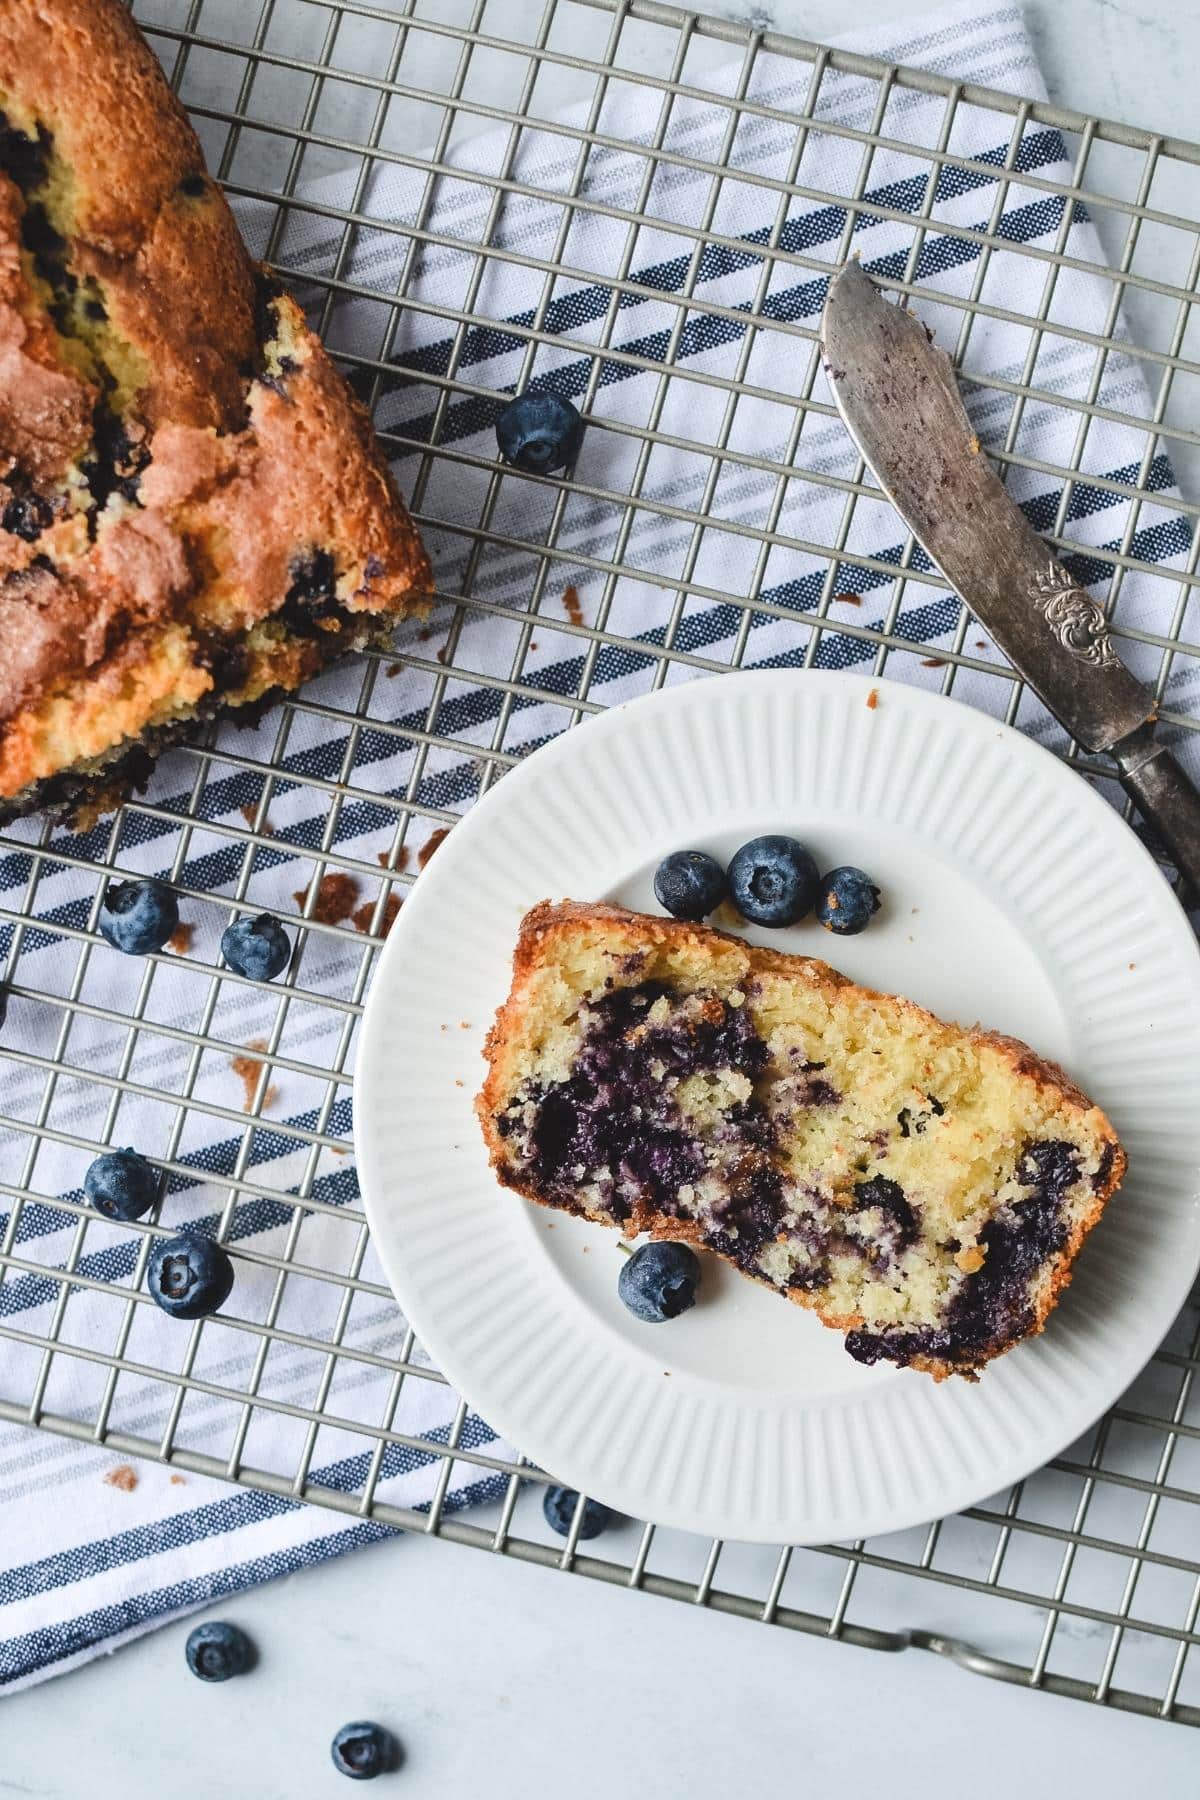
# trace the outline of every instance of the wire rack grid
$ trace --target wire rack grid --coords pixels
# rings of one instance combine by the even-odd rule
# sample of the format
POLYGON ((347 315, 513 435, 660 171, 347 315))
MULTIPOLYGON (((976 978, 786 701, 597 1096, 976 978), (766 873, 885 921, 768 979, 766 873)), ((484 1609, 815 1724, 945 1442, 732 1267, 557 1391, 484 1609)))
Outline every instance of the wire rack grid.
MULTIPOLYGON (((1163 460, 1195 467, 1197 221, 1185 209, 1200 146, 642 0, 550 0, 538 15, 490 1, 139 0, 134 9, 203 134, 210 161, 370 402, 443 579, 434 623, 401 639, 402 668, 423 699, 398 722, 388 708, 390 657, 364 658, 349 687, 314 686, 245 738, 218 727, 173 757, 148 794, 88 833, 15 826, 2 843, 15 900, 4 910, 10 1018, 41 1023, 4 1034, 0 1332, 7 1343, 0 1418, 352 1515, 786 1627, 886 1650, 923 1646, 994 1678, 1198 1725, 1196 1508, 1200 1501, 1199 1313, 1191 1306, 1135 1388, 1082 1442, 1010 1492, 919 1532, 804 1551, 702 1541, 631 1521, 585 1549, 542 1528, 538 1471, 474 1429, 464 1401, 435 1429, 409 1428, 405 1396, 444 1385, 376 1277, 346 1151, 355 1033, 374 957, 401 897, 445 829, 537 741, 516 732, 530 712, 557 731, 599 710, 614 657, 646 686, 743 665, 762 621, 785 625, 811 664, 834 637, 882 676, 903 659, 948 694, 972 678, 999 716, 1024 721, 1022 685, 961 616, 947 644, 906 633, 901 605, 910 589, 946 592, 911 541, 888 557, 863 550, 854 523, 875 501, 863 467, 830 473, 802 451, 832 411, 817 395, 815 318, 789 319, 771 305, 780 273, 820 280, 872 219, 908 234, 892 290, 951 308, 956 357, 968 366, 980 320, 1022 328, 1020 366, 977 377, 976 393, 1008 409, 996 452, 1008 478, 1035 476, 1052 497, 1041 523, 1068 555, 1083 489, 1120 509, 1120 535, 1087 553, 1126 654, 1150 659, 1163 720, 1185 737, 1195 662, 1196 504, 1164 495, 1163 460), (177 1366, 159 1368, 142 1349, 143 1273, 161 1215, 123 1229, 116 1263, 107 1225, 62 1174, 122 1136, 131 1106, 159 1107, 165 1203, 208 1171, 222 1195, 215 1226, 240 1268, 233 1311, 185 1329, 177 1366), (145 960, 117 992, 95 927, 103 881, 148 840, 209 942, 232 916, 257 908, 259 874, 270 865, 294 882, 298 950, 259 1039, 243 1043, 249 988, 197 944, 145 960), (496 391, 475 377, 479 335, 502 328, 520 387, 569 356, 592 434, 627 453, 620 480, 517 476, 452 428, 465 407, 490 422, 496 391), (588 177, 594 160, 628 149, 604 129, 613 88, 639 93, 650 121, 632 201, 588 177), (738 177, 771 223, 750 242, 722 203, 739 135, 769 128, 787 140, 771 174, 738 177), (685 265, 669 288, 638 257, 659 181, 699 175, 704 201, 685 222, 655 213, 685 265), (754 539, 753 577, 735 600, 714 586, 704 548, 716 526, 754 539), (1097 325, 1056 313, 1056 290, 1070 272, 1103 276, 1110 304, 1097 325), (934 231, 976 257, 966 298, 940 290, 923 254, 934 231), (513 248, 498 229, 509 207, 530 200, 555 209, 549 248, 513 248), (854 159, 845 193, 808 186, 805 155, 817 130, 854 159), (620 250, 602 272, 572 265, 572 226, 582 214, 613 227, 620 250), (836 524, 815 542, 798 535, 785 505, 797 481, 836 501, 836 524), (436 1473, 428 1499, 408 1507, 385 1497, 389 1457, 423 1458, 436 1473), (717 375, 684 360, 687 333, 728 327, 740 335, 733 365, 717 375), (1100 419, 1139 432, 1140 454, 1118 471, 1092 467, 1088 450, 1100 419), (740 257, 757 271, 751 303, 723 305, 706 282, 711 257, 740 257), (638 421, 605 416, 601 389, 628 371, 650 378, 653 398, 638 421), (670 129, 683 108, 720 102, 719 153, 700 155, 670 129), (535 543, 507 531, 506 491, 518 480, 542 490, 544 529, 535 543), (1061 209, 1052 243, 1015 239, 1006 221, 1016 195, 1061 209), (815 557, 820 575, 799 606, 770 597, 776 557, 815 557), (659 450, 704 452, 695 483, 665 498, 648 477, 659 450), (711 654, 686 625, 696 605, 738 608, 727 654, 711 654), (544 193, 518 154, 534 130, 558 145, 567 174, 544 193), (783 404, 789 423, 769 449, 738 437, 740 407, 783 404), (524 269, 534 298, 518 315, 489 311, 497 262, 524 269), (1023 425, 1049 408, 1070 421, 1069 454, 1033 455, 1023 425), (868 96, 867 124, 843 124, 820 107, 834 78, 853 78, 868 96), (649 301, 671 312, 664 342, 648 348, 617 329, 625 312, 649 301), (819 255, 788 237, 799 204, 835 208, 835 226, 819 255), (645 516, 676 530, 680 553, 669 573, 637 559, 645 516), (766 477, 761 513, 747 526, 722 512, 723 482, 766 477), (1018 312, 997 269, 1013 256, 1039 269, 1040 305, 1018 312), (1082 398, 1055 387, 1046 350, 1065 344, 1090 360, 1082 398), (990 195, 983 224, 947 223, 942 192, 973 182, 990 195), (998 153, 982 159, 954 147, 966 110, 995 117, 998 153), (802 105, 774 105, 756 79, 771 58, 804 76, 802 105), (1036 133, 1066 134, 1070 178, 1041 174, 1024 149, 1036 133), (885 156, 907 158, 923 183, 916 207, 871 179, 885 156), (477 200, 470 238, 446 230, 434 201, 457 183, 477 200), (933 148, 902 135, 909 95, 942 105, 933 148), (1165 505, 1185 535, 1169 572, 1144 547, 1165 505), (483 617, 502 635, 507 667, 474 666, 468 627, 483 617), (400 357, 405 319, 431 320, 444 336, 437 356, 400 357), (1145 403, 1111 397, 1105 377, 1120 357, 1142 369, 1145 403), (660 603, 654 630, 633 631, 622 599, 629 579, 660 603), (1124 615, 1122 592, 1138 578, 1156 584, 1159 624, 1124 615), (558 302, 565 288, 601 286, 601 303, 586 332, 558 302), (1112 266, 1081 258, 1069 232, 1086 208, 1112 266), (377 210, 380 172, 411 184, 399 224, 377 210), (328 1433, 358 1449, 349 1480, 322 1473, 328 1433), (463 270, 441 303, 417 277, 438 256, 463 270), (321 272, 291 249, 315 223, 335 245, 321 272), (382 320, 373 351, 338 329, 355 308, 382 320), (782 396, 762 376, 762 345, 800 371, 782 396), (392 238, 383 274, 355 253, 365 227, 392 238), (579 506, 611 522, 588 550, 567 528, 579 506), (218 1453, 188 1422, 220 1406, 230 1421, 218 1453), (882 620, 869 625, 846 601, 886 583, 882 620), (362 901, 351 922, 325 905, 337 879, 362 901), (245 1108, 212 1078, 236 1050, 245 1108), (383 789, 365 771, 387 755, 403 759, 403 778, 383 789), (688 436, 689 408, 716 397, 704 445, 688 436), (314 1221, 341 1245, 318 1264, 304 1249, 314 1221), (261 1455, 262 1422, 288 1429, 286 1456, 261 1455), (471 517, 442 504, 450 481, 473 495, 471 517), (61 877, 82 883, 84 903, 51 904, 61 877), (218 1164, 195 1149, 217 1131, 228 1144, 218 1164), (271 1182, 267 1138, 295 1179, 271 1182), (491 147, 482 167, 462 150, 485 131, 491 147), (277 1116, 277 1083, 308 1099, 277 1116), (304 828, 286 829, 294 796, 307 803, 304 828), (235 1303, 252 1277, 262 1306, 235 1303)), ((1056 739, 1087 777, 1111 784, 1105 764, 1056 739)))

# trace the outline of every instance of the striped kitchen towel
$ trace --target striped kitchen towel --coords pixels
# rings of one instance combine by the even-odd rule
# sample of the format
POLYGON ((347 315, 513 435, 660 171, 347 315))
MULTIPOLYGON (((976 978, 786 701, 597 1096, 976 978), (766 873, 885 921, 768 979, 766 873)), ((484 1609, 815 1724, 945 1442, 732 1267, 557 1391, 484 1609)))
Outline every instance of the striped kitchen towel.
MULTIPOLYGON (((1 943, 15 987, 0 1065, 0 1196, 13 1263, 0 1287, 4 1408, 164 1443, 273 1475, 280 1492, 253 1492, 12 1423, 0 1427, 0 1684, 32 1683, 188 1609, 381 1536, 379 1524, 300 1504, 286 1489, 298 1467, 326 1487, 420 1508, 435 1499, 448 1431, 461 1425, 446 1507, 496 1496, 503 1482, 488 1462, 512 1453, 439 1382, 391 1374, 406 1334, 358 1220, 348 1090, 319 1071, 353 1064, 353 1013, 365 976, 363 942, 352 929, 308 935, 299 985, 327 1003, 292 1002, 275 1041, 278 995, 208 980, 230 894, 293 917, 323 843, 371 867, 394 846, 395 796, 454 813, 477 797, 489 748, 523 757, 571 722, 570 697, 620 701, 652 685, 663 644, 679 652, 669 682, 724 665, 870 667, 880 628, 894 641, 886 677, 939 685, 938 647, 962 648, 982 667, 959 674, 956 695, 1001 713, 1012 695, 987 636, 937 584, 885 503, 862 499, 843 539, 844 495, 828 481, 855 474, 855 457, 836 419, 793 406, 807 391, 826 270, 849 248, 874 272, 903 277, 919 226, 918 279, 982 305, 967 344, 970 412, 985 445, 1000 443, 1019 404, 1010 486, 1035 526, 1067 531, 1084 581, 1108 576, 1097 550, 1124 552, 1117 621, 1147 636, 1168 632, 1180 589, 1149 571, 1183 567, 1190 542, 1167 460, 1145 429, 1157 402, 1129 354, 1093 221, 1039 184, 1069 180, 1068 152, 1058 132, 978 107, 959 105, 935 181, 915 148, 939 144, 944 100, 898 85, 881 98, 875 81, 825 69, 797 164, 797 124, 812 77, 807 65, 761 52, 744 87, 751 109, 730 141, 729 97, 746 77, 741 62, 705 76, 706 98, 610 80, 582 169, 579 138, 536 127, 469 139, 437 182, 394 162, 306 188, 278 227, 273 207, 240 205, 251 246, 302 278, 336 272, 342 287, 327 327, 333 349, 388 364, 376 417, 408 444, 396 468, 411 487, 425 442, 442 447, 418 494, 442 594, 472 593, 488 606, 403 629, 397 664, 331 672, 313 694, 327 705, 223 738, 198 792, 195 757, 168 756, 114 851, 119 867, 171 877, 212 897, 184 908, 193 934, 180 957, 152 966, 97 950, 81 963, 69 930, 87 925, 112 828, 56 833, 35 862, 36 823, 12 829, 0 855, 3 906, 31 922, 1 943), (239 1258, 233 1313, 276 1330, 272 1345, 214 1320, 199 1336, 122 1297, 137 1276, 140 1237, 78 1212, 83 1172, 98 1142, 131 1143, 173 1165, 163 1219, 220 1230, 239 1258), (493 419, 520 380, 586 399, 593 423, 568 497, 509 472, 493 492, 493 419), (243 1087, 259 1070, 171 1034, 180 1027, 231 1047, 267 1039, 274 1062, 263 1122, 242 1124, 243 1087), (263 780, 246 761, 280 768, 269 806, 269 840, 251 859, 228 829, 258 815, 263 780), (1049 467, 1076 456, 1081 473, 1065 508, 1049 467), (407 1439, 374 1457, 368 1435, 388 1421, 407 1439), (699 256, 673 226, 700 220, 709 239, 699 256), (496 214, 488 182, 503 165, 512 187, 496 214), (403 273, 413 300, 397 320, 388 301, 403 273), (338 716, 363 701, 369 723, 349 734, 338 716), (603 649, 569 630, 581 621, 607 631, 603 649), (1155 496, 1132 515, 1125 489, 1140 484, 1155 496), (153 1026, 130 1041, 126 1020, 139 1007, 153 1026), (790 182, 784 217, 764 175, 790 182), (849 126, 885 139, 868 159, 849 126), (330 823, 329 783, 352 789, 330 823), (552 527, 566 558, 537 555, 552 527), (347 205, 369 220, 342 237, 347 205), (836 620, 813 644, 809 616, 836 620), (264 1252, 291 1264, 282 1287, 264 1252), (1084 432, 1078 401, 1103 409, 1084 432), (537 613, 527 646, 515 613, 537 613), (1040 340, 1017 316, 1046 316, 1040 340), (1116 340, 1099 362, 1093 333, 1116 340), (485 230, 499 254, 476 255, 485 230)), ((951 77, 1037 96, 1044 91, 1017 9, 973 4, 845 41, 951 77)), ((1182 658, 1167 683, 1168 705, 1186 712, 1197 676, 1182 658)), ((1027 696, 1017 722, 1052 745, 1063 733, 1027 696)), ((921 314, 953 347, 964 313, 930 303, 921 314)), ((1156 676, 1159 652, 1145 640, 1125 648, 1141 673, 1156 676)), ((419 852, 431 820, 417 816, 406 849, 419 852)))

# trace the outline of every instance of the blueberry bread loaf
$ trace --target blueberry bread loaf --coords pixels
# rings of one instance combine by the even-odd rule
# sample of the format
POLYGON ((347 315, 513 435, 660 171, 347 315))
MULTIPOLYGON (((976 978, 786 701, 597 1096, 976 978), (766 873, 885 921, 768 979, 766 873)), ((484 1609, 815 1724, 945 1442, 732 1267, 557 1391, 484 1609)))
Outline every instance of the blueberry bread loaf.
POLYGON ((523 921, 511 990, 487 1041, 488 1075, 477 1105, 494 1167, 502 1182, 534 1200, 636 1234, 683 1240, 713 1252, 842 1331, 855 1359, 968 1375, 1043 1326, 1082 1243, 1124 1173, 1125 1158, 1109 1120, 1059 1070, 1013 1039, 945 1024, 910 1002, 860 988, 820 961, 757 948, 719 931, 602 906, 540 905, 523 921))
POLYGON ((398 616, 422 607, 429 583, 427 560, 363 412, 292 302, 248 256, 223 195, 206 173, 198 140, 121 0, 5 0, 0 9, 0 819, 36 809, 92 816, 144 778, 155 751, 206 717, 294 689, 341 651, 386 636, 398 616))

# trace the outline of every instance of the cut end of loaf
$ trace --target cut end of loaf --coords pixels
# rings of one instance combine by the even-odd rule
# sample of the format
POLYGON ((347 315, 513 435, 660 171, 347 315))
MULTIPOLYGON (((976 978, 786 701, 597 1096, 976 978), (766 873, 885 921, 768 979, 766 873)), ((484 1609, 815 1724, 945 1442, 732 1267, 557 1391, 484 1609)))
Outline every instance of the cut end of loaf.
POLYGON ((945 1024, 909 1001, 861 989, 818 960, 759 949, 711 929, 594 904, 535 907, 521 926, 510 995, 487 1041, 488 1076, 476 1106, 500 1181, 535 1201, 636 1234, 687 1241, 714 1253, 842 1331, 855 1359, 973 1377, 984 1364, 1043 1327, 1084 1238, 1122 1178, 1126 1160, 1109 1121, 1059 1069, 1013 1039, 945 1024))
POLYGON ((343 652, 389 639, 397 621, 428 609, 432 572, 364 410, 293 302, 248 255, 221 189, 205 173, 200 143, 125 5, 107 0, 4 0, 0 23, 0 822, 40 809, 83 826, 144 782, 158 752, 214 717, 239 714, 303 685, 343 652))

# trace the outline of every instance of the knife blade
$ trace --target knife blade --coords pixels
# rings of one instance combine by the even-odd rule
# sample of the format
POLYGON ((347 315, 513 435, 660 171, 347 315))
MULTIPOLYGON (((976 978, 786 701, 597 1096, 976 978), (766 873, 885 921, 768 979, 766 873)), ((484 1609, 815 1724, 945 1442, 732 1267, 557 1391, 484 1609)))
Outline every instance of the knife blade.
POLYGON ((886 300, 858 262, 849 262, 831 280, 819 332, 825 369, 840 414, 861 455, 906 525, 1033 690, 1086 750, 1113 755, 1123 783, 1160 834, 1190 884, 1200 892, 1200 796, 1154 733, 1155 699, 1122 663, 1114 647, 1103 610, 1034 531, 983 452, 963 405, 952 362, 912 312, 886 300))

